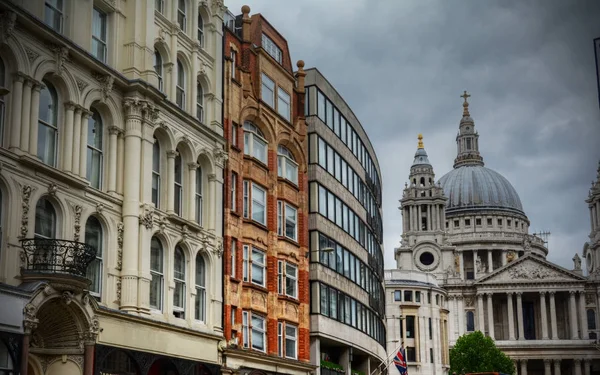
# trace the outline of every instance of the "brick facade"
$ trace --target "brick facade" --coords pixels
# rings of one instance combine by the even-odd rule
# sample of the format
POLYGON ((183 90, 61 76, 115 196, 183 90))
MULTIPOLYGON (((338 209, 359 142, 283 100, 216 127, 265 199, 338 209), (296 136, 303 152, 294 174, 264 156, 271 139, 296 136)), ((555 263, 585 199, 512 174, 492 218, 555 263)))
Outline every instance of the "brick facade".
MULTIPOLYGON (((237 34, 226 26, 224 34, 224 131, 228 146, 229 157, 224 178, 224 243, 224 334, 232 350, 243 349, 242 322, 242 312, 246 311, 266 317, 266 354, 253 349, 246 349, 253 354, 244 358, 246 367, 261 367, 257 364, 247 363, 257 355, 278 356, 278 321, 297 326, 297 361, 291 360, 296 365, 309 362, 309 328, 308 247, 308 218, 307 133, 304 115, 304 83, 303 62, 298 62, 299 72, 294 74, 286 41, 259 13, 249 17, 249 7, 242 7, 243 16, 237 16, 236 27, 243 24, 242 32, 237 34), (265 209, 267 213, 266 226, 252 220, 252 215, 244 219, 243 209, 244 205, 243 180, 262 186, 267 193, 265 209), (243 245, 254 246, 266 253, 266 279, 265 288, 243 279, 243 245), (263 72, 274 81, 277 90, 283 90, 290 95, 290 122, 261 98, 261 79, 263 72), (267 165, 244 152, 244 138, 243 123, 249 121, 263 133, 267 143, 267 165), (297 265, 298 275, 297 299, 277 294, 278 259, 297 265), (297 209, 297 232, 296 241, 278 235, 277 201, 284 201, 297 209), (278 176, 278 145, 286 147, 292 154, 298 166, 298 179, 297 184, 278 176), (281 51, 281 64, 261 46, 263 33, 271 39, 281 51), (232 206, 232 173, 236 174, 235 193, 235 210, 232 206), (232 322, 232 308, 236 308, 235 322, 232 322), (233 124, 237 124, 237 137, 233 132, 233 124), (235 239, 235 258, 231 247, 235 239), (236 270, 232 276, 232 262, 236 270), (237 56, 232 59, 232 50, 237 56)), ((274 102, 277 106, 278 94, 274 91, 274 102)), ((277 362, 287 361, 278 357, 277 362)))

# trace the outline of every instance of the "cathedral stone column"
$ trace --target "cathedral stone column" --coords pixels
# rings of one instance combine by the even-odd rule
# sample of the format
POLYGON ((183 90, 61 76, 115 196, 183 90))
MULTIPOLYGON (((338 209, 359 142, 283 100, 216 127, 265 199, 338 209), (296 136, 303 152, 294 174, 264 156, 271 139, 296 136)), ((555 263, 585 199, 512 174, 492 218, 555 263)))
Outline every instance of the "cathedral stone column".
POLYGON ((546 358, 542 361, 544 361, 544 375, 552 375, 551 370, 551 360, 552 359, 546 358))
POLYGON ((521 374, 519 375, 527 375, 527 366, 528 360, 526 359, 522 359, 520 360, 521 374))
POLYGON ((491 339, 494 340, 494 327, 493 306, 493 293, 487 293, 487 298, 488 320, 488 334, 491 339))
POLYGON ((483 302, 483 294, 477 294, 477 299, 478 319, 478 330, 482 332, 483 333, 485 333, 484 309, 483 302))
POLYGON ((518 333, 519 335, 518 340, 525 340, 524 333, 523 319, 522 298, 522 292, 516 292, 517 298, 517 313, 518 333))
POLYGON ((507 257, 506 259, 507 251, 505 250, 501 250, 501 262, 502 266, 505 266, 507 263, 507 257))
POLYGON ((488 258, 488 273, 494 272, 493 271, 493 255, 492 250, 487 250, 488 258))
POLYGON ((590 375, 591 369, 591 359, 587 358, 586 358, 582 361, 584 361, 584 375, 590 375))
POLYGON ((570 291, 569 294, 569 306, 570 310, 569 319, 571 331, 571 339, 578 339, 577 317, 576 306, 575 295, 576 291, 570 291))
POLYGON ((543 340, 547 340, 549 339, 548 332, 547 315, 546 302, 546 292, 542 291, 541 293, 540 291, 540 313, 541 317, 542 333, 542 338, 543 340))
POLYGON ((118 127, 114 126, 110 126, 108 129, 109 133, 109 147, 108 178, 108 193, 115 193, 117 184, 117 138, 120 131, 118 127))
POLYGON ((64 170, 71 173, 72 167, 72 160, 73 154, 71 151, 70 153, 73 142, 74 128, 74 112, 76 107, 75 103, 71 102, 65 102, 65 125, 64 130, 65 136, 64 141, 67 149, 63 152, 62 165, 64 170))
POLYGON ((573 374, 576 375, 582 375, 581 366, 582 359, 580 358, 574 358, 573 361, 573 374))
POLYGON ((585 292, 586 291, 582 290, 578 292, 579 296, 579 319, 580 337, 582 340, 587 338, 588 337, 587 326, 587 319, 585 299, 585 292))
POLYGON ((457 339, 464 334, 465 330, 465 324, 464 320, 465 316, 464 302, 464 298, 462 295, 458 295, 460 296, 457 296, 457 302, 458 306, 457 310, 458 322, 458 335, 457 339))
POLYGON ((477 258, 478 254, 477 250, 473 250, 473 269, 474 279, 476 280, 478 277, 477 262, 477 258))
POLYGON ((174 188, 175 166, 175 159, 178 153, 174 150, 170 150, 166 152, 167 158, 167 203, 166 207, 169 214, 175 214, 174 207, 174 188))
POLYGON ((28 142, 29 144, 28 148, 31 155, 37 155, 38 135, 39 108, 39 103, 40 95, 42 84, 38 82, 34 82, 33 84, 31 96, 31 104, 30 127, 29 138, 28 142))
POLYGON ((87 179, 87 153, 88 131, 89 126, 88 123, 89 118, 92 114, 92 112, 87 110, 83 110, 81 118, 81 135, 79 155, 80 162, 80 166, 79 171, 73 171, 74 173, 78 173, 82 178, 87 179))
POLYGON ((459 252, 460 262, 460 274, 461 280, 465 280, 465 275, 464 258, 464 254, 461 250, 461 252, 459 252))
POLYGON ((513 292, 508 292, 507 295, 507 300, 508 316, 509 336, 509 340, 516 340, 515 334, 514 319, 513 295, 513 292))
POLYGON ((11 111, 10 132, 10 143, 9 145, 10 149, 19 148, 20 146, 20 140, 21 132, 20 128, 22 124, 21 119, 22 98, 23 94, 23 84, 26 78, 25 74, 18 72, 13 77, 13 84, 11 105, 12 105, 11 111))
POLYGON ((554 291, 550 291, 549 293, 548 291, 550 298, 550 311, 551 335, 551 339, 554 340, 558 339, 557 330, 556 306, 555 301, 555 293, 554 291))
POLYGON ((73 141, 71 149, 64 149, 63 153, 72 153, 72 159, 71 172, 75 175, 79 174, 80 162, 79 153, 80 149, 81 131, 81 125, 82 107, 78 106, 75 109, 73 120, 73 141))
POLYGON ((554 364, 554 375, 561 375, 561 360, 559 359, 555 359, 553 360, 554 364))
MULTIPOLYGON (((196 178, 197 169, 199 165, 193 161, 192 163, 188 163, 188 167, 189 171, 188 177, 189 181, 188 186, 189 193, 188 198, 188 220, 196 222, 196 191, 197 189, 196 182, 197 176, 196 178)), ((202 212, 200 212, 200 217, 202 220, 202 212)), ((200 222, 197 224, 201 225, 204 223, 200 222)), ((203 194, 205 192, 201 190, 203 194)), ((202 185, 200 188, 202 189, 202 185)))

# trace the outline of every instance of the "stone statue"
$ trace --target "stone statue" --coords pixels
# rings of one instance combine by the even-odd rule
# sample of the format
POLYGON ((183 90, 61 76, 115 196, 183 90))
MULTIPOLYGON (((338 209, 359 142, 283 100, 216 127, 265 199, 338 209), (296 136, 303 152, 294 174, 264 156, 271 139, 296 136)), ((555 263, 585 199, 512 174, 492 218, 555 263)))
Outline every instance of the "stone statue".
POLYGON ((574 257, 572 259, 574 263, 574 270, 581 270, 581 260, 578 254, 576 253, 574 257))
POLYGON ((486 272, 486 268, 484 264, 482 263, 481 258, 480 256, 477 256, 476 263, 476 268, 478 273, 484 273, 486 272))
POLYGON ((506 254, 506 258, 508 263, 513 262, 511 261, 515 260, 515 252, 511 250, 512 251, 510 251, 506 254))
POLYGON ((454 264, 455 274, 460 274, 460 266, 461 268, 460 261, 460 257, 458 253, 455 253, 454 258, 454 264))
POLYGON ((531 251, 531 240, 529 239, 529 235, 525 235, 523 239, 523 247, 525 252, 527 252, 531 251))

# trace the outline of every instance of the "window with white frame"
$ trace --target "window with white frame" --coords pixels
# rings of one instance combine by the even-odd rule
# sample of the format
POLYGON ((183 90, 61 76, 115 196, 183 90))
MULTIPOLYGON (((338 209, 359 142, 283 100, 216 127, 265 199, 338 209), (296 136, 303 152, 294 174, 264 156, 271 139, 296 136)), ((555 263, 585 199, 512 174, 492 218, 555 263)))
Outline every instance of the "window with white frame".
POLYGON ((266 285, 266 275, 265 271, 266 263, 266 257, 265 252, 249 245, 243 245, 243 280, 252 282, 254 284, 265 287, 266 285))
POLYGON ((56 92, 52 84, 44 80, 40 93, 39 104, 38 137, 38 143, 37 156, 46 164, 55 167, 57 162, 57 144, 58 136, 57 113, 58 108, 57 105, 58 100, 56 92))
POLYGON ((237 241, 234 237, 231 240, 231 248, 230 246, 231 252, 231 269, 230 276, 235 278, 236 276, 236 269, 237 245, 237 241))
POLYGON ((162 57, 159 51, 155 49, 154 56, 154 68, 157 75, 158 81, 158 89, 162 92, 164 91, 163 70, 163 64, 162 57))
MULTIPOLYGON (((0 146, 4 145, 3 144, 4 136, 4 122, 5 104, 5 100, 4 96, 0 96, 0 146)), ((6 88, 6 68, 3 60, 0 57, 0 88, 6 88)))
POLYGON ((237 173, 233 172, 231 174, 231 194, 230 207, 232 211, 237 211, 237 173))
POLYGON ((198 166, 196 172, 195 207, 196 212, 195 213, 196 217, 195 218, 197 223, 202 226, 203 222, 203 172, 201 166, 198 166))
POLYGON ((152 201, 157 208, 159 207, 160 197, 160 186, 161 182, 160 173, 160 162, 161 156, 160 145, 157 139, 154 138, 153 150, 152 173, 152 201))
POLYGON ((278 147, 278 176, 286 179, 292 182, 297 185, 298 183, 298 166, 293 155, 290 150, 280 144, 278 147))
POLYGON ((164 0, 155 0, 155 9, 159 12, 163 14, 164 14, 164 0))
POLYGON ((150 274, 151 274, 149 304, 151 308, 157 310, 162 310, 164 277, 163 264, 163 250, 161 242, 154 236, 151 241, 150 274))
POLYGON ((195 319, 199 321, 206 322, 206 287, 205 262, 201 254, 197 254, 196 259, 196 265, 195 286, 196 290, 195 303, 195 319))
POLYGON ((245 218, 249 218, 263 225, 266 225, 266 190, 258 185, 247 180, 243 180, 243 187, 244 203, 243 212, 245 218))
POLYGON ((176 246, 174 254, 174 271, 173 275, 175 287, 173 291, 173 315, 178 318, 185 318, 185 305, 186 285, 185 256, 181 246, 176 246))
POLYGON ((277 46, 273 40, 264 34, 262 34, 262 39, 261 37, 262 45, 263 49, 280 64, 282 63, 282 50, 277 46))
POLYGON ((266 321, 265 317, 259 315, 248 311, 242 311, 242 325, 243 343, 243 347, 250 348, 261 351, 266 352, 266 321))
POLYGON ((176 97, 176 103, 180 108, 185 109, 185 71, 182 63, 180 59, 177 59, 177 74, 176 97))
POLYGON ((187 19, 186 12, 186 0, 179 0, 178 2, 177 17, 177 23, 180 29, 185 32, 186 30, 186 23, 187 19))
POLYGON ((278 93, 278 98, 277 109, 279 114, 284 118, 289 121, 290 121, 291 106, 290 105, 291 100, 290 99, 290 95, 286 92, 279 86, 278 87, 277 91, 278 93))
MULTIPOLYGON (((232 121, 231 134, 231 145, 235 147, 238 147, 238 132, 239 126, 237 123, 233 122, 232 121)), ((1 101, 1 97, 0 99, 1 101)))
POLYGON ((282 322, 278 322, 278 356, 293 359, 297 359, 297 352, 298 330, 297 326, 287 323, 282 322))
POLYGON ((297 241, 297 209, 287 203, 282 201, 277 201, 278 225, 278 236, 284 236, 292 240, 297 241))
POLYGON ((204 96, 202 84, 198 83, 197 86, 196 115, 197 119, 202 123, 204 123, 204 109, 203 111, 204 103, 204 96))
POLYGON ((255 158, 266 165, 268 161, 267 148, 267 142, 264 137, 264 135, 260 129, 250 122, 246 121, 243 126, 244 132, 244 154, 251 156, 255 158))
POLYGON ((177 215, 181 216, 182 212, 183 194, 183 172, 182 161, 180 153, 177 150, 174 163, 174 210, 177 215))
POLYGON ((93 10, 92 39, 92 55, 105 64, 107 60, 107 14, 103 12, 94 6, 93 10))
POLYGON ((86 168, 87 172, 87 178, 91 186, 97 189, 101 189, 103 172, 103 124, 102 119, 98 111, 92 107, 91 110, 92 114, 88 119, 87 155, 87 164, 86 168))
POLYGON ((270 106, 270 107, 275 108, 274 97, 275 89, 275 85, 274 81, 269 78, 265 73, 262 73, 262 87, 261 96, 262 100, 270 106))
POLYGON ((199 12, 198 16, 198 20, 197 37, 201 48, 204 48, 204 24, 203 19, 201 14, 199 12))
POLYGON ((63 25, 63 0, 45 0, 45 10, 44 19, 45 23, 58 33, 62 33, 63 25))
POLYGON ((283 295, 294 298, 298 298, 298 269, 296 265, 282 260, 278 260, 278 294, 283 295))
POLYGON ((85 243, 96 249, 96 256, 92 263, 87 266, 87 278, 92 281, 89 288, 90 294, 91 294, 97 297, 101 297, 102 283, 103 253, 103 234, 101 225, 98 219, 94 216, 90 216, 86 221, 85 232, 85 243))
POLYGON ((231 60, 231 78, 236 79, 236 72, 237 56, 237 52, 232 50, 230 54, 231 60))

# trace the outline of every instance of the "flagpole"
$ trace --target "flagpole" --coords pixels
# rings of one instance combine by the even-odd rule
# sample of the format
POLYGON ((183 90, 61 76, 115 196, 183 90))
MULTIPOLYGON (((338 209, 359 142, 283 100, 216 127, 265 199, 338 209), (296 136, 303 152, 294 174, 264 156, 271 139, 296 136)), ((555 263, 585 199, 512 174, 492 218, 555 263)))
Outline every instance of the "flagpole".
POLYGON ((370 374, 370 375, 374 375, 381 366, 381 365, 385 364, 385 366, 383 370, 386 370, 389 366, 390 361, 397 353, 400 348, 402 348, 404 343, 402 341, 401 344, 387 357, 385 361, 379 364, 370 374))

